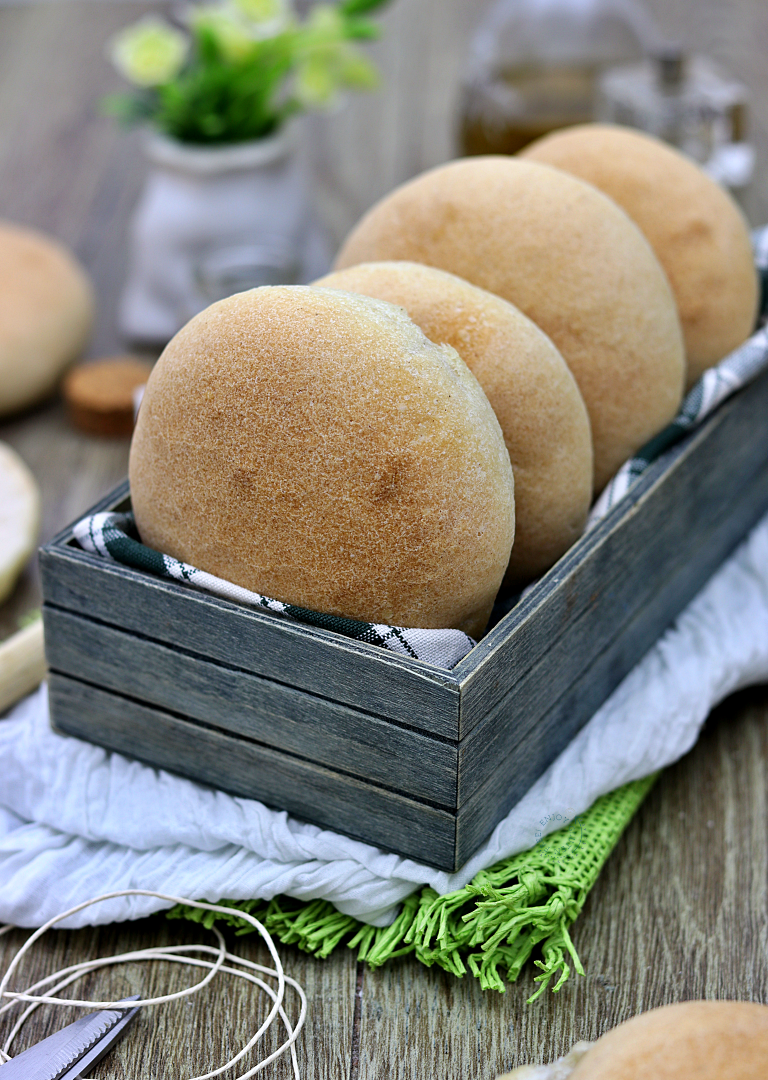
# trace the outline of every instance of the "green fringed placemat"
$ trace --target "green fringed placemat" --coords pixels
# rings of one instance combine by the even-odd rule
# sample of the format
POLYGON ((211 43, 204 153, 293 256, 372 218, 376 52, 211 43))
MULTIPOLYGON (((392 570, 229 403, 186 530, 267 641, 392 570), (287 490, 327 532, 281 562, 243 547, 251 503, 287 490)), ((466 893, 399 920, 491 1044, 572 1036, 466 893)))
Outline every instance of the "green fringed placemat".
MULTIPOLYGON (((626 785, 598 799, 593 806, 563 829, 547 836, 530 849, 478 873, 463 889, 441 896, 427 886, 407 897, 396 920, 386 928, 373 927, 338 911, 328 900, 301 901, 281 896, 269 901, 221 901, 253 915, 284 944, 294 944, 318 958, 324 958, 343 943, 358 950, 358 958, 377 968, 397 956, 412 954, 427 967, 436 964, 460 978, 468 971, 479 979, 483 989, 505 990, 504 978, 513 983, 537 946, 542 956, 533 962, 542 970, 535 980, 541 984, 529 1001, 535 1000, 559 972, 554 991, 558 991, 570 976, 569 957, 578 973, 585 974, 569 932, 604 864, 656 778, 657 774, 626 785)), ((234 926, 239 934, 251 933, 254 929, 242 920, 180 905, 168 912, 169 918, 185 918, 210 928, 216 920, 234 926)))

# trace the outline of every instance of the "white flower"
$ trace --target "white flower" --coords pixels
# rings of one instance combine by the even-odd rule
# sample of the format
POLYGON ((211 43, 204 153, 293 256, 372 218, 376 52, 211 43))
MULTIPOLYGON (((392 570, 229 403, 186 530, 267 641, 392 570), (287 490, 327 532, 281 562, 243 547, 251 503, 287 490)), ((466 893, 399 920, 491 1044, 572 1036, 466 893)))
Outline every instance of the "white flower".
POLYGON ((193 7, 188 15, 189 23, 199 28, 203 27, 211 33, 225 56, 234 61, 244 58, 256 42, 276 36, 291 25, 292 10, 287 0, 224 0, 220 2, 198 4, 193 7))
POLYGON ((253 33, 260 38, 272 37, 286 29, 291 24, 293 17, 293 12, 290 0, 232 0, 232 5, 248 23, 253 33))
POLYGON ((320 3, 313 10, 308 23, 309 30, 297 68, 295 90, 298 101, 306 108, 330 108, 336 103, 340 90, 345 88, 372 89, 378 85, 378 73, 375 67, 360 50, 346 38, 343 21, 336 8, 320 3))
POLYGON ((189 49, 189 41, 185 35, 154 15, 148 15, 119 33, 109 42, 109 56, 116 69, 129 81, 141 87, 149 87, 161 85, 171 81, 181 71, 189 49))

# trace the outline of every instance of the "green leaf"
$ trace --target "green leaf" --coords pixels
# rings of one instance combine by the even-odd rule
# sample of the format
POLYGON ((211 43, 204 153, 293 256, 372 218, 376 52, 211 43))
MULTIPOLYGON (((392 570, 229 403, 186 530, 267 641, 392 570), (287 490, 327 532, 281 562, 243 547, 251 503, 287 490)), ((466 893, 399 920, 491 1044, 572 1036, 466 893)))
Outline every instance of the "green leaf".
POLYGON ((366 14, 389 3, 389 0, 343 0, 339 7, 341 12, 345 15, 356 16, 354 15, 366 14))

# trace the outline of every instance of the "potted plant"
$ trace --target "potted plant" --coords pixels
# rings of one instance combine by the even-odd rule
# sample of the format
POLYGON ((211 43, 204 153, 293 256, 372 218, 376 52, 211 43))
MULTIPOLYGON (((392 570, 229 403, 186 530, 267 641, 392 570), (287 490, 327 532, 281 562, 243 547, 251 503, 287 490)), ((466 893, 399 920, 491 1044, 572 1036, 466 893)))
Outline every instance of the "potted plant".
POLYGON ((120 328, 132 339, 166 341, 194 314, 214 300, 251 286, 312 280, 327 268, 325 241, 311 217, 304 163, 298 145, 296 117, 307 110, 331 108, 344 90, 374 88, 378 74, 357 43, 377 36, 377 28, 367 15, 387 0, 350 0, 314 6, 304 20, 295 16, 288 0, 219 0, 189 5, 178 26, 151 14, 119 33, 109 44, 109 56, 120 73, 134 85, 131 93, 111 96, 106 103, 109 112, 127 122, 148 125, 145 149, 151 168, 131 226, 129 272, 120 307, 120 328))

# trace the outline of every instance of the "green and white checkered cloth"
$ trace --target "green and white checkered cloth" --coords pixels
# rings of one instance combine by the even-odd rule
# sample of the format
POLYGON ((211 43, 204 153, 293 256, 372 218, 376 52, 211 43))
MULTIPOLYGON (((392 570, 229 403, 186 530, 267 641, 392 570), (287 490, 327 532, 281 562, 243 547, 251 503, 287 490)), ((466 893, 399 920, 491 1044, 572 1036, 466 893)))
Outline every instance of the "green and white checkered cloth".
MULTIPOLYGON (((81 520, 74 528, 74 534, 83 549, 164 578, 189 584, 233 602, 249 604, 360 641, 371 643, 442 668, 451 669, 474 647, 475 641, 459 630, 406 628, 360 621, 317 612, 271 598, 248 590, 147 547, 140 542, 132 514, 102 513, 81 520)), ((762 281, 761 328, 749 339, 716 366, 706 371, 686 397, 676 419, 624 464, 602 493, 592 509, 587 528, 591 528, 615 506, 653 461, 697 426, 722 402, 768 367, 768 250, 768 225, 752 233, 756 265, 762 281)))
POLYGON ((258 594, 147 547, 140 542, 132 513, 100 513, 84 519, 74 526, 74 535, 83 549, 160 577, 188 584, 231 601, 255 606, 357 640, 380 646, 442 668, 453 668, 471 649, 476 642, 458 629, 413 629, 361 621, 317 612, 258 594))

